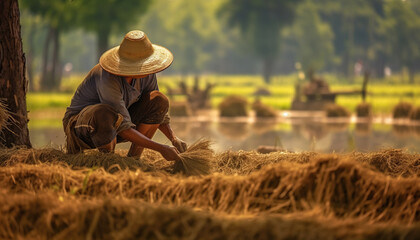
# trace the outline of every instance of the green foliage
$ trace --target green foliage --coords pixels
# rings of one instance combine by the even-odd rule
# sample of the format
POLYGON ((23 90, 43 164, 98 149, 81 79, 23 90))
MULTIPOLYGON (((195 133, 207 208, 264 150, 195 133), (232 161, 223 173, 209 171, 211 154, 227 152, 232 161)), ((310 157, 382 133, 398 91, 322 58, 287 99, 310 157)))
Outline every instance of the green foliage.
MULTIPOLYGON (((408 77, 392 77, 386 82, 414 82, 415 73, 419 71, 419 56, 420 0, 305 0, 301 1, 289 0, 221 0, 201 1, 179 0, 128 0, 124 1, 108 0, 20 0, 24 48, 33 71, 39 71, 44 40, 47 34, 46 26, 50 25, 65 33, 61 35, 61 55, 64 60, 73 64, 75 71, 86 72, 97 63, 98 55, 112 46, 118 45, 123 35, 130 30, 136 29, 145 30, 152 42, 165 46, 175 54, 175 64, 164 73, 189 74, 256 74, 263 69, 265 81, 270 74, 288 74, 294 71, 295 62, 301 62, 305 69, 312 67, 319 71, 333 73, 340 77, 333 77, 340 82, 358 81, 358 76, 354 76, 354 64, 359 61, 371 72, 371 76, 384 80, 384 66, 391 67, 393 73, 406 72, 408 77), (86 31, 94 33, 89 35, 86 31)), ((271 78, 271 81, 282 82, 283 79, 271 78)))
POLYGON ((327 64, 333 61, 334 57, 333 39, 334 35, 328 23, 322 21, 319 15, 315 4, 310 0, 306 0, 297 8, 296 19, 293 28, 295 37, 297 41, 297 60, 302 63, 303 69, 306 73, 310 69, 317 71, 322 69, 327 64))
POLYGON ((257 0, 228 0, 221 7, 220 14, 227 17, 227 21, 230 26, 239 28, 245 41, 251 46, 251 51, 253 51, 256 56, 263 60, 265 69, 264 72, 264 78, 267 83, 271 75, 272 67, 274 59, 277 57, 280 45, 280 29, 286 25, 291 23, 294 17, 294 8, 299 1, 295 0, 267 0, 263 1, 257 0))
POLYGON ((164 46, 171 50, 174 54, 175 58, 172 68, 183 74, 200 74, 212 58, 217 58, 222 56, 223 52, 220 46, 226 43, 225 36, 220 34, 220 24, 217 20, 215 12, 221 1, 220 0, 206 1, 172 0, 173 1, 157 0, 153 4, 149 13, 144 18, 141 25, 148 35, 151 41, 164 46))
POLYGON ((375 61, 384 59, 383 53, 384 51, 383 37, 379 32, 384 1, 380 0, 318 0, 318 8, 322 17, 331 27, 334 33, 334 49, 339 58, 339 70, 349 76, 353 76, 354 67, 354 63, 362 60, 364 64, 372 66, 371 71, 375 70, 378 74, 382 74, 383 70, 383 63, 375 61), (373 69, 377 65, 378 69, 373 69))
POLYGON ((98 57, 109 48, 108 43, 111 32, 115 31, 119 34, 124 34, 131 30, 130 25, 134 24, 138 17, 146 12, 151 1, 152 0, 126 0, 122 1, 110 0, 73 0, 73 3, 78 6, 77 18, 77 22, 83 29, 94 32, 97 36, 98 46, 98 57))
POLYGON ((401 63, 409 69, 412 83, 414 80, 414 69, 420 61, 420 16, 415 13, 411 7, 410 2, 406 2, 399 0, 390 0, 385 6, 385 14, 386 18, 385 23, 385 27, 387 34, 387 38, 390 44, 391 54, 401 63))
POLYGON ((59 28, 61 30, 67 30, 71 29, 75 27, 75 21, 78 14, 79 6, 72 1, 68 0, 39 0, 35 1, 31 0, 20 0, 21 6, 24 9, 28 9, 32 13, 36 15, 42 16, 45 22, 46 22, 51 26, 55 28, 59 28))

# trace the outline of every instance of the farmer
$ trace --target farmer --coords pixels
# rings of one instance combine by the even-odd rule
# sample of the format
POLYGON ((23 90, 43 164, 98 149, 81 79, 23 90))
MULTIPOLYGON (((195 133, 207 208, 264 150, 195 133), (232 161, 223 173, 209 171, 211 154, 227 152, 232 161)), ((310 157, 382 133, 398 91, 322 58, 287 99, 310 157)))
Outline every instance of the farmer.
POLYGON ((145 147, 159 152, 166 159, 170 161, 180 160, 179 153, 185 151, 187 146, 185 142, 176 137, 169 124, 168 110, 169 106, 168 98, 158 90, 156 73, 162 71, 170 66, 173 60, 173 54, 165 48, 151 43, 145 33, 141 31, 131 31, 125 35, 120 45, 109 50, 100 57, 99 64, 94 67, 78 87, 64 116, 63 123, 66 136, 67 153, 77 153, 87 149, 97 148, 104 152, 114 152, 116 143, 127 141, 132 143, 127 156, 140 156, 145 147), (151 140, 158 128, 171 141, 173 146, 163 145, 151 140))

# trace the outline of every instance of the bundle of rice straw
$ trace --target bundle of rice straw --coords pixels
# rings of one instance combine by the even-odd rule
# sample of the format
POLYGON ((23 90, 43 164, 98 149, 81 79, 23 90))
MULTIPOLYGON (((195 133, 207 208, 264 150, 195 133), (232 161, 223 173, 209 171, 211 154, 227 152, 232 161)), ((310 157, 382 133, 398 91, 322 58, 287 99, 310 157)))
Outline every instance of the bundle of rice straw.
POLYGON ((214 160, 214 153, 212 149, 210 149, 211 141, 204 139, 200 139, 191 145, 185 152, 180 154, 181 160, 176 162, 174 166, 174 173, 181 172, 189 176, 194 176, 205 175, 210 174, 212 167, 212 163, 214 160))

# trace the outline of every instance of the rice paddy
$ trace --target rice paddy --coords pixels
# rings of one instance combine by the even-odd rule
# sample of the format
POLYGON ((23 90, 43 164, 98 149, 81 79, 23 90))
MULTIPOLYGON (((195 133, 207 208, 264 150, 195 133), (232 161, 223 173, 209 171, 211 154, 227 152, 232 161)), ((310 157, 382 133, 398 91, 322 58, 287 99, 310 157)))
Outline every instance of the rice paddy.
MULTIPOLYGON (((141 158, 125 157, 127 150, 119 150, 115 153, 101 153, 95 150, 75 155, 66 154, 64 150, 55 148, 26 149, 22 148, 0 149, 0 239, 420 239, 420 153, 392 148, 366 152, 352 152, 328 154, 314 151, 290 152, 281 148, 291 141, 304 141, 303 137, 295 139, 289 134, 283 134, 283 140, 270 140, 269 135, 263 135, 270 122, 253 123, 252 127, 261 131, 261 137, 276 145, 265 151, 226 150, 214 151, 210 141, 202 139, 192 144, 185 153, 180 154, 182 162, 168 162, 157 152, 146 150, 141 158)), ((230 102, 221 104, 224 99, 234 93, 246 97, 235 102, 240 107, 242 115, 247 115, 250 108, 254 110, 256 117, 276 117, 274 109, 289 109, 292 96, 294 76, 285 80, 281 77, 275 78, 269 88, 260 80, 252 76, 234 79, 224 76, 211 76, 206 79, 211 83, 216 81, 224 83, 217 85, 212 93, 212 106, 222 108, 230 102), (261 101, 257 104, 250 105, 257 97, 252 95, 257 88, 268 88, 271 95, 257 96, 261 101)), ((409 101, 415 110, 409 114, 404 111, 402 118, 410 118, 413 124, 409 126, 391 125, 407 141, 411 141, 412 134, 417 134, 415 122, 418 118, 417 99, 418 87, 386 87, 377 84, 368 89, 367 104, 356 109, 360 96, 339 97, 336 102, 345 108, 338 109, 341 116, 356 112, 358 117, 367 117, 380 113, 391 114, 389 109, 401 101, 409 101)), ((64 109, 70 100, 71 95, 63 93, 47 98, 41 92, 28 95, 28 109, 34 111, 31 116, 36 119, 36 114, 42 115, 45 122, 35 124, 51 126, 50 119, 56 119, 58 114, 47 115, 44 109, 64 109)), ((249 135, 249 123, 233 124, 228 118, 218 124, 220 135, 227 132, 231 146, 249 135)), ((311 139, 318 139, 318 145, 323 144, 323 125, 318 123, 311 127, 304 125, 288 126, 311 139)), ((338 143, 350 148, 352 144, 365 144, 356 142, 345 133, 339 123, 335 128, 341 138, 332 138, 331 143, 338 143)), ((199 134, 197 128, 204 129, 202 124, 189 125, 187 121, 180 130, 184 130, 186 136, 199 134)), ((355 127, 359 134, 370 131, 375 125, 358 123, 355 127)), ((175 79, 162 77, 163 92, 166 85, 177 85, 175 79)), ((350 90, 356 87, 344 85, 341 90, 350 90)), ((188 112, 181 105, 180 112, 188 112)), ((175 95, 173 100, 184 100, 175 95)), ((238 115, 228 112, 225 116, 238 115)))

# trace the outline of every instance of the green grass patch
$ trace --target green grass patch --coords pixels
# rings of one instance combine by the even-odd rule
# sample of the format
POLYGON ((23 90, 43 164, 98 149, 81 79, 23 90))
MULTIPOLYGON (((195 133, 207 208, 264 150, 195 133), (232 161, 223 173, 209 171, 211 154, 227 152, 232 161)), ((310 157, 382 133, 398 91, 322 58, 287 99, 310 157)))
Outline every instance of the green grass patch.
POLYGON ((40 110, 43 109, 64 108, 65 108, 70 105, 70 102, 73 94, 71 93, 28 93, 27 96, 27 109, 30 111, 40 110))
MULTIPOLYGON (((294 94, 294 85, 297 80, 297 74, 291 74, 282 76, 274 76, 270 84, 265 84, 261 76, 257 75, 204 75, 200 76, 200 88, 204 88, 207 82, 216 84, 211 93, 211 102, 214 109, 226 97, 232 95, 238 95, 244 97, 251 103, 255 100, 254 92, 260 88, 265 88, 270 91, 271 95, 260 97, 262 102, 276 109, 283 110, 289 110, 294 94)), ((403 100, 411 103, 414 105, 420 105, 420 85, 398 84, 394 84, 386 80, 372 79, 368 86, 368 90, 367 101, 372 104, 372 109, 375 114, 383 113, 387 114, 391 113, 392 109, 399 101, 403 100)), ((44 109, 65 109, 70 103, 73 94, 77 87, 84 78, 81 74, 64 78, 62 83, 61 88, 66 93, 28 93, 27 98, 28 111, 34 111, 44 109)), ((340 84, 344 79, 331 74, 324 74, 323 77, 330 85, 331 91, 346 91, 361 90, 362 77, 355 78, 353 84, 340 84)), ((159 86, 162 92, 166 93, 169 87, 174 89, 178 88, 180 81, 186 81, 188 87, 194 86, 194 76, 185 76, 187 77, 176 76, 158 75, 159 86)), ((336 97, 336 102, 354 113, 356 106, 362 101, 361 97, 358 93, 357 95, 340 95, 336 97)), ((185 101, 185 96, 179 95, 175 95, 172 100, 179 101, 185 101)))
POLYGON ((63 128, 63 124, 61 119, 31 119, 28 123, 28 128, 31 129, 38 129, 53 128, 51 129, 63 128))

